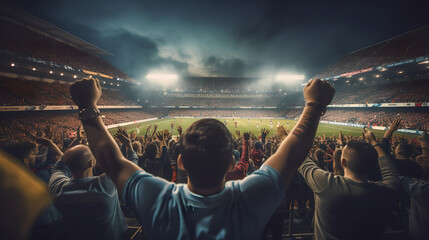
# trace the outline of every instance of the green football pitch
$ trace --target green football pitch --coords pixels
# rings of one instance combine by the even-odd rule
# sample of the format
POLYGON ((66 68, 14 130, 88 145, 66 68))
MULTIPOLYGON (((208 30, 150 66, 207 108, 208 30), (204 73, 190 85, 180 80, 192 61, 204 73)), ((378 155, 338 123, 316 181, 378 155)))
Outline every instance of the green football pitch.
MULTIPOLYGON (((270 137, 276 132, 276 128, 279 123, 284 126, 286 130, 292 130, 296 123, 296 120, 278 119, 273 119, 273 127, 270 126, 270 119, 254 119, 232 118, 219 118, 218 120, 222 122, 227 121, 227 129, 235 135, 236 130, 240 130, 241 133, 246 132, 252 132, 256 135, 260 135, 260 130, 264 128, 270 130, 269 137, 270 137), (237 123, 237 127, 235 127, 235 120, 237 123)), ((152 125, 151 129, 153 132, 153 125, 158 124, 158 130, 167 129, 171 132, 171 123, 174 124, 173 136, 178 135, 177 128, 180 124, 184 130, 194 122, 200 119, 196 118, 168 118, 164 119, 159 119, 140 123, 140 135, 144 135, 146 132, 147 125, 152 125)), ((357 127, 342 126, 324 123, 320 123, 316 135, 321 136, 325 134, 327 136, 337 136, 341 130, 343 134, 348 135, 361 136, 362 132, 362 129, 357 127)), ((379 130, 371 130, 377 138, 382 138, 385 131, 379 130)), ((139 124, 131 124, 125 126, 128 132, 135 130, 139 124)), ((416 135, 399 133, 394 133, 395 136, 403 136, 407 138, 413 138, 417 137, 416 135)), ((108 130, 111 134, 115 134, 118 128, 112 128, 108 130)))

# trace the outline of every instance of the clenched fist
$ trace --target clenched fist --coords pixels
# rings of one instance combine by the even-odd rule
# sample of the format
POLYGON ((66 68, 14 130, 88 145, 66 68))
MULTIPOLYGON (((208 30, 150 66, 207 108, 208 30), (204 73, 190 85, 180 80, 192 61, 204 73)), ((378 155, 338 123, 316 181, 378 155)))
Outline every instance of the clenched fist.
POLYGON ((96 108, 97 104, 101 96, 101 88, 98 79, 94 78, 83 78, 85 79, 75 81, 70 87, 69 91, 72 99, 75 104, 81 109, 86 108, 96 108))
POLYGON ((329 105, 333 98, 335 91, 335 90, 331 85, 331 84, 326 81, 325 81, 318 79, 313 79, 309 81, 309 83, 304 87, 303 91, 304 97, 307 103, 318 103, 324 106, 325 106, 329 105))

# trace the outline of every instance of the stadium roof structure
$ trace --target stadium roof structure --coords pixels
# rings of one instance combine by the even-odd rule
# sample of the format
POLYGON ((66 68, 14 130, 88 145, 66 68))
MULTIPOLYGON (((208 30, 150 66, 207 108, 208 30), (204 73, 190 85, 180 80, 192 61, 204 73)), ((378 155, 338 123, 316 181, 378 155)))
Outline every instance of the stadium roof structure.
POLYGON ((354 51, 341 58, 341 59, 328 67, 314 77, 315 78, 324 78, 337 76, 341 74, 384 65, 418 57, 429 55, 429 25, 426 25, 413 30, 374 44, 354 51))
POLYGON ((37 32, 65 43, 69 45, 97 56, 113 56, 113 54, 104 50, 73 35, 45 21, 22 10, 12 6, 2 1, 0 4, 0 18, 13 22, 29 29, 37 32))

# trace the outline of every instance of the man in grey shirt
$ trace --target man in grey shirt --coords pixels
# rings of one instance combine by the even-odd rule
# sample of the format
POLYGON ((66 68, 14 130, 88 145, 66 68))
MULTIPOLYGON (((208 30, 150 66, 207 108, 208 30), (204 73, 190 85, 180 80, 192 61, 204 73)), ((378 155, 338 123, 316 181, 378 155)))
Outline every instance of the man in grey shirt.
POLYGON ((397 202, 397 192, 400 188, 397 171, 391 159, 380 146, 373 134, 368 130, 364 130, 364 136, 371 144, 351 140, 343 150, 341 158, 341 164, 344 169, 344 176, 336 176, 332 173, 322 170, 312 161, 308 157, 300 166, 299 171, 315 194, 314 231, 314 239, 380 239, 388 219, 397 202), (370 170, 374 167, 377 160, 377 153, 382 176, 382 181, 378 182, 372 182, 368 181, 368 177, 370 170))
POLYGON ((66 230, 66 236, 70 239, 120 239, 127 228, 124 216, 120 208, 117 189, 112 181, 108 176, 104 174, 94 177, 92 171, 96 161, 88 146, 84 145, 78 145, 68 150, 59 161, 55 164, 49 184, 49 189, 54 197, 54 203, 58 210, 61 212, 66 230))

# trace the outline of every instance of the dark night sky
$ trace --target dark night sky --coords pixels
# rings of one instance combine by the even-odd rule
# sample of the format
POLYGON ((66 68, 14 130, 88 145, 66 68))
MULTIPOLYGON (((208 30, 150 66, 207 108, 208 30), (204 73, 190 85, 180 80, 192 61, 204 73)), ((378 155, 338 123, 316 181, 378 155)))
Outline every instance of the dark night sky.
POLYGON ((79 0, 67 1, 49 0, 35 1, 13 0, 11 4, 55 25, 115 55, 106 59, 135 78, 140 78, 149 72, 176 72, 184 76, 209 76, 258 77, 275 72, 287 72, 301 73, 310 77, 348 53, 424 25, 429 24, 429 1, 324 1, 320 0, 306 1, 220 1, 187 0, 129 1, 90 1, 79 0))

